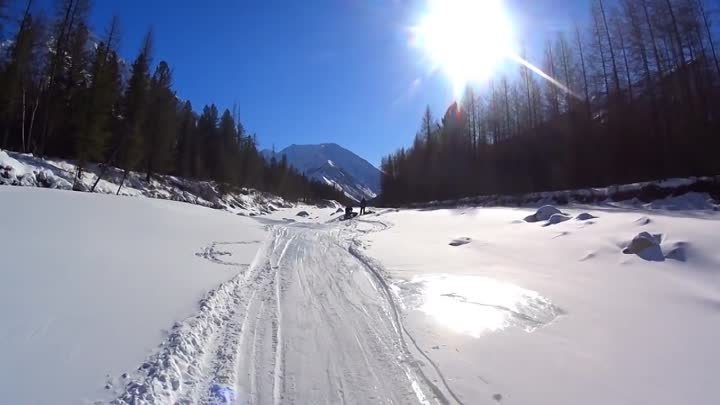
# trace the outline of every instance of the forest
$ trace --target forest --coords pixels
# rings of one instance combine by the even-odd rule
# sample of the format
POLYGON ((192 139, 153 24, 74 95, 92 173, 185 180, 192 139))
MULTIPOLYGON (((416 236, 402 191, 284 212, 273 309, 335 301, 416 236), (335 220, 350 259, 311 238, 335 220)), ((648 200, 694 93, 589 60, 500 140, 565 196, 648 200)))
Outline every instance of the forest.
POLYGON ((310 180, 289 166, 285 159, 265 161, 258 151, 257 137, 244 128, 234 107, 221 112, 216 105, 206 105, 197 113, 189 101, 181 99, 173 88, 172 68, 166 60, 153 64, 153 33, 149 30, 134 60, 128 62, 117 52, 122 30, 118 17, 110 20, 102 34, 91 32, 88 22, 91 0, 55 0, 48 17, 37 12, 33 0, 18 0, 12 4, 6 0, 0 1, 0 148, 38 155, 73 159, 77 164, 76 178, 81 178, 87 165, 99 163, 105 166, 145 173, 148 183, 156 174, 172 174, 186 178, 216 181, 226 189, 244 187, 270 192, 292 200, 344 199, 343 194, 330 186, 310 180))
POLYGON ((716 175, 720 173, 720 71, 717 20, 718 4, 696 0, 592 0, 589 22, 569 32, 561 32, 546 43, 540 69, 556 80, 555 84, 541 78, 525 66, 492 80, 480 90, 467 89, 461 100, 451 105, 438 121, 427 108, 413 144, 382 159, 382 202, 390 205, 492 194, 510 194, 602 186, 682 176, 716 175))

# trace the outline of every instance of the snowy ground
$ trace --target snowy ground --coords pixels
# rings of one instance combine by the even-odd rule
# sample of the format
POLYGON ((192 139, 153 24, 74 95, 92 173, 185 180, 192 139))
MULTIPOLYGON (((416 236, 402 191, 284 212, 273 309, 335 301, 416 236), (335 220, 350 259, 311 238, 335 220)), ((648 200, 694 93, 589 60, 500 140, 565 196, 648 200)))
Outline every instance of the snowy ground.
POLYGON ((535 209, 479 208, 384 211, 341 223, 335 210, 306 207, 279 210, 261 218, 248 218, 168 201, 7 187, 0 189, 0 208, 9 215, 0 216, 0 326, 0 367, 0 389, 8 403, 217 404, 413 403, 512 404, 714 404, 720 396, 717 365, 720 359, 720 251, 717 244, 720 215, 712 210, 675 211, 578 206, 533 216, 535 209))
POLYGON ((135 369, 165 337, 175 321, 184 319, 197 311, 197 302, 208 291, 237 274, 239 268, 248 267, 267 234, 263 225, 254 220, 184 203, 142 198, 123 198, 105 195, 24 187, 0 187, 0 360, 0 402, 18 404, 68 404, 87 403, 103 394, 107 375, 118 375, 135 369))
POLYGON ((719 373, 720 355, 720 254, 718 242, 720 216, 711 211, 655 211, 584 208, 563 209, 572 219, 546 227, 544 221, 529 223, 522 220, 535 210, 523 209, 483 208, 390 212, 376 218, 389 229, 365 237, 368 253, 381 262, 396 287, 396 295, 405 303, 405 325, 434 362, 441 368, 450 386, 465 403, 542 404, 715 404, 720 396, 719 373), (661 234, 661 246, 652 246, 637 255, 621 253, 637 233, 661 234), (598 218, 575 219, 583 211, 598 218))

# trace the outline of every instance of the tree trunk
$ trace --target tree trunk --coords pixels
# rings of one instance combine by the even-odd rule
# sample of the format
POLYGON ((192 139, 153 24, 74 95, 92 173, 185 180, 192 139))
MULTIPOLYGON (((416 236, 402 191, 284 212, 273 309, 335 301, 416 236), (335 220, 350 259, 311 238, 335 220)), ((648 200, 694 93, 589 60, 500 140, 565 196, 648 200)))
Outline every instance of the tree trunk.
POLYGON ((708 19, 707 14, 704 8, 703 0, 697 0, 703 21, 711 51, 718 76, 720 78, 720 63, 719 63, 715 48, 712 34, 710 29, 710 25, 708 19))
POLYGON ((22 115, 21 132, 22 152, 25 153, 26 151, 25 128, 26 112, 26 90, 24 85, 23 84, 22 95, 22 115))
MULTIPOLYGON (((116 195, 119 195, 120 192, 128 175, 129 171, 129 169, 125 169, 124 172, 121 182, 116 193, 116 195)), ((99 182, 99 179, 98 180, 99 182)))
POLYGON ((613 71, 613 76, 617 93, 620 94, 621 92, 620 84, 614 49, 611 38, 604 8, 603 0, 598 0, 601 12, 602 19, 608 43, 613 71))
POLYGON ((626 77, 627 81, 628 88, 629 100, 632 101, 634 97, 633 96, 633 86, 630 72, 628 59, 625 44, 624 37, 622 33, 622 28, 618 26, 618 32, 625 68, 626 77))
POLYGON ((604 48, 602 42, 599 24, 596 14, 593 18, 595 27, 595 35, 597 44, 601 59, 601 63, 603 76, 603 80, 605 87, 606 96, 608 97, 608 104, 610 95, 609 86, 609 81, 608 81, 604 48))
MULTIPOLYGON (((27 139, 28 147, 32 145, 31 139, 32 140, 33 131, 35 120, 37 110, 39 106, 40 98, 40 92, 38 92, 35 103, 33 107, 33 110, 31 114, 29 126, 28 131, 28 141, 27 139)), ((35 148, 32 148, 32 151, 35 152, 35 148)))
MULTIPOLYGON (((590 103, 589 88, 585 60, 583 48, 582 43, 582 39, 578 25, 576 23, 575 27, 576 35, 576 39, 579 51, 583 80, 586 109, 588 119, 591 119, 592 115, 591 107, 590 103)), ((529 98, 529 92, 528 95, 529 98)))
POLYGON ((647 4, 647 0, 642 0, 641 2, 645 18, 646 25, 648 26, 648 30, 653 48, 653 51, 656 62, 656 67, 659 77, 662 78, 664 77, 664 70, 662 66, 662 60, 659 52, 652 22, 650 16, 647 4))

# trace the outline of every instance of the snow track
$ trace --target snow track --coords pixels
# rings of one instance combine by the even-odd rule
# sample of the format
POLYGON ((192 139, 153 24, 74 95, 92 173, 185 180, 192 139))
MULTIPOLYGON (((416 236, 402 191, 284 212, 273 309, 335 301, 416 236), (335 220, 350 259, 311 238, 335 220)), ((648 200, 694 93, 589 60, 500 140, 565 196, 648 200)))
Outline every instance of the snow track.
POLYGON ((388 228, 383 222, 368 223, 364 226, 296 225, 275 227, 247 271, 217 288, 204 299, 197 315, 175 326, 157 353, 128 378, 113 404, 153 405, 159 404, 262 404, 449 403, 448 397, 457 400, 440 374, 428 378, 405 341, 407 335, 392 296, 379 271, 357 251, 352 237, 368 226, 374 231, 388 228), (442 389, 432 384, 431 379, 443 381, 442 389))

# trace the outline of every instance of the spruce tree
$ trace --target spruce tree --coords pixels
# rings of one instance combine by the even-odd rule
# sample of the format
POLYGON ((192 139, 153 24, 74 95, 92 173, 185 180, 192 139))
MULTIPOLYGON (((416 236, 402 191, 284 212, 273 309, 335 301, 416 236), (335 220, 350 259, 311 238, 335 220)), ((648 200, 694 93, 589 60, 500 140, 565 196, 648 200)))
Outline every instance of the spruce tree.
POLYGON ((147 116, 150 77, 149 73, 152 45, 152 33, 148 32, 145 37, 141 51, 133 63, 131 70, 131 74, 122 104, 122 112, 124 119, 119 141, 119 163, 124 170, 124 174, 117 192, 119 193, 130 170, 135 169, 143 155, 143 140, 141 132, 147 116))
POLYGON ((186 101, 178 112, 177 141, 177 146, 175 172, 182 177, 195 177, 194 170, 193 171, 195 155, 202 154, 195 148, 196 118, 190 101, 186 101))
POLYGON ((152 175, 156 172, 167 172, 170 163, 173 143, 176 132, 176 113, 177 105, 175 95, 171 88, 172 81, 170 68, 165 61, 161 61, 158 66, 150 82, 148 113, 144 129, 146 174, 146 181, 150 182, 152 175))

